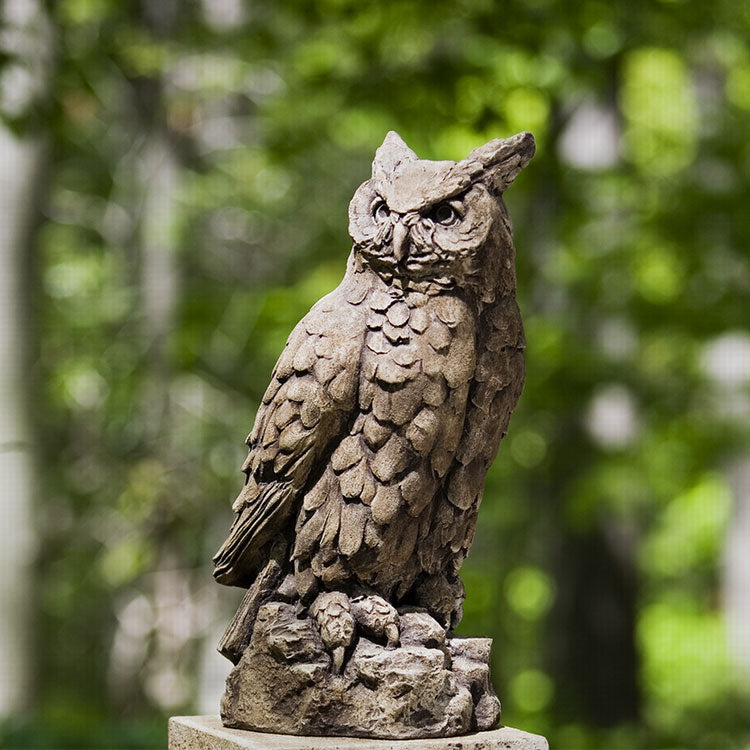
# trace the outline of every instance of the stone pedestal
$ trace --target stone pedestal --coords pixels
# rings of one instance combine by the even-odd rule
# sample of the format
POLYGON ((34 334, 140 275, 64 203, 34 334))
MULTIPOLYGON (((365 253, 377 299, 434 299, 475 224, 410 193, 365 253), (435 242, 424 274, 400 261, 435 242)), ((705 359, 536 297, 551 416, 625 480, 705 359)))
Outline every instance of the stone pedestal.
POLYGON ((169 721, 169 750, 549 750, 548 742, 544 737, 507 727, 450 738, 407 740, 385 740, 336 737, 308 737, 272 734, 224 728, 218 716, 195 716, 191 717, 172 717, 169 721))

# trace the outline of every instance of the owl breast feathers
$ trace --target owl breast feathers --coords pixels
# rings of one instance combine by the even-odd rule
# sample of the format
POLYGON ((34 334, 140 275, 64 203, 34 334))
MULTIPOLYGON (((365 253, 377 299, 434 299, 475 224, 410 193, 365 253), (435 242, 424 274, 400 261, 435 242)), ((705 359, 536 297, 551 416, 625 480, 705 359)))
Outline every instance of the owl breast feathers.
POLYGON ((515 295, 514 255, 510 224, 501 194, 534 153, 533 138, 527 133, 486 144, 461 162, 420 161, 395 133, 389 133, 373 160, 373 176, 357 190, 350 206, 350 232, 355 242, 344 279, 338 288, 318 302, 294 329, 277 364, 247 441, 246 484, 233 506, 237 515, 228 538, 215 557, 217 581, 249 587, 280 538, 286 541, 284 563, 293 574, 297 596, 308 604, 320 589, 348 592, 369 591, 395 603, 419 604, 451 626, 459 620, 462 591, 458 571, 472 543, 485 476, 522 390, 524 337, 515 295))

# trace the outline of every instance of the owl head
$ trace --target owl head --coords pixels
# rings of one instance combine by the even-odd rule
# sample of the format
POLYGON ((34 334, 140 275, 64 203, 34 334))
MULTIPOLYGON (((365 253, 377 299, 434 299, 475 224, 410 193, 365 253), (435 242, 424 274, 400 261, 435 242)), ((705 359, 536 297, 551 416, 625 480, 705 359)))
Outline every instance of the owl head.
POLYGON ((457 286, 482 288, 482 295, 493 294, 502 267, 509 268, 512 276, 513 256, 510 223, 502 198, 503 193, 533 156, 535 148, 533 136, 528 131, 506 139, 496 139, 474 150, 462 162, 420 160, 396 132, 390 131, 377 151, 372 166, 372 177, 358 188, 349 206, 349 231, 354 243, 353 255, 362 264, 369 267, 388 282, 396 279, 411 285, 428 284, 446 289, 457 286))

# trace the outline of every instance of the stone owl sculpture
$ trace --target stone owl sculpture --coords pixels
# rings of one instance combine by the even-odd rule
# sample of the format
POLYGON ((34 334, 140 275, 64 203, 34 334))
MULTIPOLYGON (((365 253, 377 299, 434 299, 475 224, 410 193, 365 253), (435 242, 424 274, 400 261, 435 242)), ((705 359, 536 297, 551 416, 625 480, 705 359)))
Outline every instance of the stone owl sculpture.
POLYGON ((236 662, 247 644, 259 606, 269 600, 288 602, 317 622, 337 672, 358 630, 395 647, 399 640, 399 611, 410 607, 427 613, 448 632, 460 621, 464 592, 458 571, 471 546, 486 473, 495 456, 524 383, 524 336, 517 302, 511 222, 501 195, 535 153, 530 132, 484 144, 460 162, 422 160, 392 131, 375 153, 371 177, 358 188, 349 206, 349 231, 354 244, 341 285, 313 306, 292 332, 275 368, 247 442, 246 482, 233 507, 236 516, 228 537, 214 559, 218 582, 250 589, 241 613, 219 649, 236 662))

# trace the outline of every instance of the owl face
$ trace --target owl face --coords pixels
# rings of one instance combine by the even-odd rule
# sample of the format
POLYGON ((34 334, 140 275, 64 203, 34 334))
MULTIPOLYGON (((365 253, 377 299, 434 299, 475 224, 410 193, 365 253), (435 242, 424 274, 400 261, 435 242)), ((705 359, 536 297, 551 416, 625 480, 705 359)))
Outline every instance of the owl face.
POLYGON ((481 277, 494 243, 488 241, 493 229, 503 224, 502 192, 533 155, 533 139, 528 132, 503 141, 493 141, 474 151, 462 162, 420 160, 395 132, 390 132, 377 152, 373 164, 372 178, 361 185, 350 204, 350 233, 354 241, 354 253, 383 278, 403 277, 416 281, 436 282, 444 288, 468 283, 481 277))

